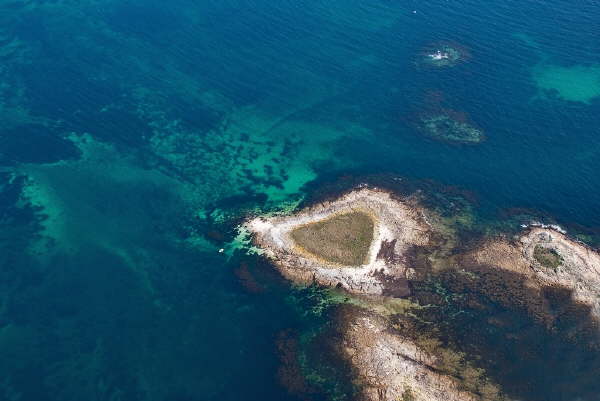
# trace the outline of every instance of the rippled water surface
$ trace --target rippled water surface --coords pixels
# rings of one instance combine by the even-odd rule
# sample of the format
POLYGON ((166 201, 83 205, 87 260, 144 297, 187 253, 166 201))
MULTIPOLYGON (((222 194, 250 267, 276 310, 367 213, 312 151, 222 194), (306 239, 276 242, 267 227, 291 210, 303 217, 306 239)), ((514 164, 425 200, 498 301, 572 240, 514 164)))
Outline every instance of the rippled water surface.
POLYGON ((473 194, 480 214, 488 219, 523 213, 572 227, 581 239, 598 244, 600 227, 600 6, 594 1, 440 1, 348 0, 344 1, 124 0, 0 0, 0 399, 9 401, 80 400, 295 400, 281 384, 282 341, 292 332, 301 343, 318 331, 324 316, 306 311, 316 309, 314 294, 291 288, 258 259, 240 260, 234 228, 244 214, 291 209, 320 183, 341 177, 386 174, 458 187, 473 194), (448 110, 484 132, 485 141, 467 145, 435 140, 417 129, 419 116, 432 110, 448 110), (466 58, 453 67, 435 68, 422 63, 426 51, 444 43, 460 48, 466 58))

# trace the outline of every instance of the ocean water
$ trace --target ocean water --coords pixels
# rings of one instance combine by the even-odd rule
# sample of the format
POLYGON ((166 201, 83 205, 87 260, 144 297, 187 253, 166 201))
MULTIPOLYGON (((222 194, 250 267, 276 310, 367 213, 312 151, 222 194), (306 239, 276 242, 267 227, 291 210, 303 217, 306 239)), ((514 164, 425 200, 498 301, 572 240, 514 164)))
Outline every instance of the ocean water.
MULTIPOLYGON (((275 1, 197 0, 0 0, 0 401, 114 400, 297 400, 282 384, 282 338, 292 332, 302 345, 326 323, 314 293, 290 287, 258 258, 243 256, 235 226, 245 214, 291 210, 321 184, 345 176, 388 175, 456 187, 473 195, 478 213, 486 222, 520 213, 559 223, 594 245, 600 242, 600 5, 595 1, 503 1, 287 0, 275 1), (435 141, 415 129, 415 117, 435 103, 464 114, 485 133, 485 141, 472 146, 435 141), (422 51, 439 42, 454 43, 470 56, 452 68, 423 67, 422 51)), ((321 370, 325 399, 344 393, 330 381, 337 376, 334 367, 321 370)), ((555 400, 574 400, 578 392, 565 390, 555 400)))

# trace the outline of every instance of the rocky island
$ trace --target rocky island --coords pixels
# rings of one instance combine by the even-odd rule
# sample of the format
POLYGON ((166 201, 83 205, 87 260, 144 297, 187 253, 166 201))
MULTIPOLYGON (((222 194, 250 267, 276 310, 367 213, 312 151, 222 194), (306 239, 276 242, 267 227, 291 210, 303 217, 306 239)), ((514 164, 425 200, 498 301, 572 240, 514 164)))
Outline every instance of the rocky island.
POLYGON ((386 295, 393 293, 408 294, 407 279, 411 269, 403 256, 413 245, 425 245, 428 241, 429 228, 419 207, 395 199, 387 192, 369 189, 361 189, 346 194, 335 201, 322 203, 290 216, 280 216, 269 218, 258 217, 246 224, 255 235, 254 240, 276 264, 284 275, 292 280, 306 283, 315 282, 328 286, 340 287, 357 294, 386 295))
POLYGON ((440 323, 416 317, 416 311, 429 308, 428 302, 439 296, 441 285, 452 289, 466 305, 478 305, 475 295, 510 309, 522 310, 551 333, 558 331, 573 341, 594 347, 599 344, 600 298, 600 256, 597 251, 571 239, 559 229, 544 226, 528 227, 518 236, 500 235, 482 238, 469 245, 460 244, 452 230, 436 212, 423 206, 418 196, 402 196, 383 189, 363 186, 345 193, 335 199, 320 202, 291 215, 256 217, 245 223, 255 243, 285 277, 294 282, 340 288, 359 300, 340 309, 335 326, 342 343, 336 347, 338 355, 350 364, 362 400, 385 401, 464 401, 517 399, 482 368, 481 357, 472 358, 443 339, 440 330, 420 329, 440 323), (422 297, 419 289, 434 277, 445 277, 435 290, 422 297), (399 299, 403 300, 404 310, 399 313, 396 306, 399 299), (566 318, 569 323, 567 331, 562 328, 566 318))

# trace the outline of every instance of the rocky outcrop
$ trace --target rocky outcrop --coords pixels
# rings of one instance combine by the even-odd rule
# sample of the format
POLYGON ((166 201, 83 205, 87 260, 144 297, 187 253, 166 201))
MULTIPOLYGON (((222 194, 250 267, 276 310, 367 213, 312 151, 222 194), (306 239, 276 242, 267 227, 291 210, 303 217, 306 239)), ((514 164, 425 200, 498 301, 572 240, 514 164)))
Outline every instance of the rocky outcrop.
POLYGON ((533 227, 516 239, 498 238, 486 241, 474 250, 462 256, 458 265, 476 274, 473 284, 481 291, 507 306, 519 306, 525 309, 536 319, 551 328, 559 321, 569 320, 573 326, 570 331, 597 331, 600 318, 600 254, 587 246, 569 238, 565 233, 549 227, 533 227), (551 255, 555 260, 551 263, 538 255, 551 255))
POLYGON ((389 325, 385 318, 364 312, 353 312, 347 317, 343 328, 344 332, 342 350, 343 356, 349 360, 354 368, 357 380, 361 386, 361 399, 367 401, 481 401, 480 396, 462 389, 460 381, 448 375, 440 373, 439 358, 423 349, 415 342, 390 330, 389 325))

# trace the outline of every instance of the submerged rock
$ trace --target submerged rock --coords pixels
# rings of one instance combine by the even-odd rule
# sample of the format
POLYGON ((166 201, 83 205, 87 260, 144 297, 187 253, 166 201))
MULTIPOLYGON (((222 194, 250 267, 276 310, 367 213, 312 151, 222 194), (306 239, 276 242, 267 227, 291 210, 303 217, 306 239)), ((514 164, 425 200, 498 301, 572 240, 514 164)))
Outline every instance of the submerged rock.
POLYGON ((454 42, 439 42, 429 45, 419 53, 419 60, 416 62, 420 65, 436 68, 441 68, 452 67, 462 62, 467 61, 470 57, 470 52, 463 46, 454 42))
POLYGON ((415 103, 413 111, 406 116, 406 121, 421 134, 438 141, 460 144, 476 144, 485 140, 485 133, 473 120, 467 112, 455 109, 457 105, 452 102, 452 98, 440 91, 432 90, 427 92, 420 103, 415 103))
POLYGON ((458 143, 474 144, 483 141, 485 137, 483 131, 475 127, 464 118, 456 118, 457 113, 443 112, 433 114, 425 114, 420 117, 417 124, 421 132, 430 137, 437 140, 458 143))

